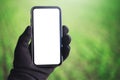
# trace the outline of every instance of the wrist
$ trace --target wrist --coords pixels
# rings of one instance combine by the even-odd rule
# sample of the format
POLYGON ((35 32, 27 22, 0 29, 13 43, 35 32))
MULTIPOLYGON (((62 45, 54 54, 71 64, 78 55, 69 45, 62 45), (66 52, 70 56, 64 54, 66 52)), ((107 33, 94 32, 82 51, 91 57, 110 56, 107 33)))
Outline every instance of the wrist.
POLYGON ((19 71, 17 71, 13 69, 10 71, 10 75, 8 76, 8 80, 37 80, 35 78, 26 73, 19 71))
POLYGON ((48 76, 54 71, 52 69, 51 72, 46 72, 46 70, 44 70, 41 68, 37 69, 33 68, 13 68, 11 71, 9 77, 8 75, 8 80, 47 80, 48 76))

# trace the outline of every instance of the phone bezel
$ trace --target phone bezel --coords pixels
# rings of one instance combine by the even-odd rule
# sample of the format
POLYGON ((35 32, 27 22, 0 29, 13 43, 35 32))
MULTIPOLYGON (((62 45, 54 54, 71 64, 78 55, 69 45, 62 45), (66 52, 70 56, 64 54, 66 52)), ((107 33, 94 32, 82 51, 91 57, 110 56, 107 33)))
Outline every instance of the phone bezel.
POLYGON ((32 60, 34 65, 42 67, 53 67, 51 66, 55 67, 53 66, 58 66, 62 64, 63 59, 62 58, 61 50, 62 44, 62 39, 63 35, 62 28, 62 20, 61 22, 62 18, 61 15, 61 11, 60 7, 56 6, 34 6, 33 8, 32 6, 31 13, 31 19, 32 33, 32 39, 31 46, 32 60), (35 64, 34 59, 34 25, 33 20, 34 14, 33 13, 34 9, 39 9, 40 8, 47 8, 45 9, 49 8, 47 9, 51 8, 49 9, 54 8, 55 8, 59 10, 60 22, 60 28, 59 26, 60 32, 60 63, 58 64, 53 64, 39 65, 35 64))

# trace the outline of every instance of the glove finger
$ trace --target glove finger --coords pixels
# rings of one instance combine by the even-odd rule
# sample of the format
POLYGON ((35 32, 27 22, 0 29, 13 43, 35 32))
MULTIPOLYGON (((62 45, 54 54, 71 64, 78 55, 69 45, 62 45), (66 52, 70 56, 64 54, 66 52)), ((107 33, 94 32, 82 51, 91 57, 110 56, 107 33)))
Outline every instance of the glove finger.
POLYGON ((67 34, 69 31, 70 30, 66 27, 68 26, 63 25, 63 36, 67 34))
POLYGON ((69 45, 71 41, 71 37, 69 35, 65 35, 64 37, 63 35, 62 42, 64 46, 66 45, 69 45))
POLYGON ((70 46, 63 46, 62 48, 62 52, 63 60, 65 60, 69 55, 70 50, 70 46))
POLYGON ((31 34, 32 28, 29 26, 28 26, 23 33, 19 38, 18 43, 20 46, 24 46, 24 45, 28 46, 28 44, 31 38, 31 34))

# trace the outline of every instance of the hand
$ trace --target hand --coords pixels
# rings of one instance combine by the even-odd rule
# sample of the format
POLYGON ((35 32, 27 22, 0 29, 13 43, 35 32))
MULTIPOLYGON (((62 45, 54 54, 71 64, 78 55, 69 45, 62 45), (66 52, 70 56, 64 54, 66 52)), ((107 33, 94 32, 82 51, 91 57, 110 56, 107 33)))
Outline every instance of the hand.
MULTIPOLYGON (((15 50, 14 59, 14 63, 13 61, 14 66, 12 70, 11 71, 10 76, 9 74, 8 80, 19 80, 17 79, 22 80, 46 80, 48 77, 53 71, 56 67, 57 66, 51 67, 52 66, 46 67, 40 67, 40 66, 38 67, 34 65, 32 61, 31 50, 30 45, 28 44, 32 36, 31 32, 32 30, 32 28, 31 27, 27 27, 23 34, 20 36, 15 50)), ((63 26, 63 35, 62 42, 63 46, 61 50, 62 54, 64 60, 68 57, 70 49, 69 45, 71 41, 71 39, 69 35, 67 33, 69 32, 67 27, 65 26, 63 26)))

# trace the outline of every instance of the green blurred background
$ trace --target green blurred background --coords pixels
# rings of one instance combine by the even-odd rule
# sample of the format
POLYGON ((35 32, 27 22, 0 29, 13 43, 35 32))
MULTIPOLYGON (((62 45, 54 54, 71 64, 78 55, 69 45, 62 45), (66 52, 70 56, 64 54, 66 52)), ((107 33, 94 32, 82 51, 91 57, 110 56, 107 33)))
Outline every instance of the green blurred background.
POLYGON ((70 30, 69 34, 70 34, 72 38, 71 47, 71 51, 69 56, 67 60, 51 74, 48 80, 120 80, 120 27, 120 0, 0 0, 0 80, 5 80, 9 73, 10 69, 11 69, 13 64, 12 64, 14 52, 14 50, 17 40, 20 35, 29 24, 30 26, 30 11, 31 7, 36 6, 57 6, 61 7, 62 11, 62 23, 68 26, 69 30, 70 30))

